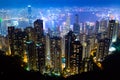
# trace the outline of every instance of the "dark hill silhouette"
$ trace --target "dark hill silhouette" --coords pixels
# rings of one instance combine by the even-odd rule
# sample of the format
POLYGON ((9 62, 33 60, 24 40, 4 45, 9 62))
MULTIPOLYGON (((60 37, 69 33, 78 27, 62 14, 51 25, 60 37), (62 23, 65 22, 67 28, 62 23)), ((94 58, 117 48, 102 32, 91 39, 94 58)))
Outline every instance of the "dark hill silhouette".
POLYGON ((109 80, 116 80, 114 79, 120 80, 120 51, 115 51, 117 52, 114 52, 105 58, 106 59, 102 62, 103 68, 103 76, 107 78, 109 80))
POLYGON ((5 56, 3 53, 5 52, 1 51, 0 52, 0 80, 76 80, 74 79, 79 80, 117 80, 115 79, 119 80, 120 78, 119 74, 120 72, 120 52, 112 52, 114 53, 106 57, 104 61, 102 62, 103 68, 103 70, 99 70, 95 65, 95 69, 93 71, 87 72, 86 72, 79 74, 71 76, 67 77, 69 78, 57 77, 52 77, 45 75, 40 74, 42 73, 31 71, 27 71, 22 68, 19 63, 20 63, 19 60, 18 58, 17 60, 18 57, 5 56))
POLYGON ((20 58, 17 56, 11 57, 13 56, 8 56, 4 55, 4 52, 0 50, 0 80, 63 80, 63 78, 61 77, 51 77, 46 75, 46 76, 43 75, 39 72, 31 71, 27 71, 23 68, 22 68, 20 64, 22 62, 18 59, 20 58))
POLYGON ((13 57, 9 56, 5 56, 3 53, 5 52, 1 51, 0 52, 0 80, 44 80, 45 78, 45 76, 44 76, 38 72, 33 72, 27 71, 22 68, 19 63, 20 63, 20 60, 16 58, 19 58, 17 56, 13 57))

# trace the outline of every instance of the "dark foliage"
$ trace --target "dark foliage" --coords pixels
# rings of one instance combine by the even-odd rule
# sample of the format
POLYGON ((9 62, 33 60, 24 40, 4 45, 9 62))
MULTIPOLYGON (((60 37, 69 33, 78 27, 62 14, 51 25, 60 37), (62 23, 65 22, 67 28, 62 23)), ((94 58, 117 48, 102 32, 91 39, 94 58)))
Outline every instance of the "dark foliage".
POLYGON ((117 80, 115 79, 119 80, 120 78, 119 74, 120 70, 120 54, 119 52, 115 52, 109 56, 105 58, 106 59, 102 62, 103 68, 103 70, 99 70, 98 68, 94 68, 96 69, 90 72, 85 72, 77 75, 69 76, 68 78, 58 77, 54 77, 56 76, 52 77, 47 75, 43 75, 38 72, 31 71, 27 71, 22 68, 19 63, 19 59, 16 58, 18 57, 12 57, 3 55, 4 52, 2 51, 0 51, 0 80, 117 80))

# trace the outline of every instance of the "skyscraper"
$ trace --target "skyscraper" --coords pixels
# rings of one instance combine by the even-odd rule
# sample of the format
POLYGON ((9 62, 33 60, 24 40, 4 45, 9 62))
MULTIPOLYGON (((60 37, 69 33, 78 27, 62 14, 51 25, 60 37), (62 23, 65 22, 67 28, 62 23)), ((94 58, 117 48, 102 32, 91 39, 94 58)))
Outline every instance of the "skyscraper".
POLYGON ((15 34, 14 33, 15 27, 14 26, 10 26, 9 28, 8 26, 8 34, 9 42, 11 53, 12 57, 14 54, 14 41, 15 35, 14 37, 15 34))
POLYGON ((35 36, 36 42, 41 42, 41 38, 42 38, 44 34, 43 29, 43 20, 37 19, 34 23, 35 36))
POLYGON ((37 61, 38 63, 38 58, 36 52, 36 47, 34 42, 32 41, 26 41, 26 51, 28 58, 28 70, 32 70, 37 71, 38 69, 38 64, 37 61))
POLYGON ((98 46, 96 54, 97 61, 100 61, 100 63, 103 59, 104 61, 104 58, 108 55, 109 51, 109 47, 110 43, 108 38, 106 38, 98 40, 98 44, 97 48, 98 46))
POLYGON ((31 5, 28 5, 28 14, 29 26, 32 26, 32 13, 31 15, 32 12, 31 5))
POLYGON ((38 66, 38 70, 43 74, 44 74, 45 68, 45 56, 46 58, 45 51, 45 39, 44 37, 42 42, 36 43, 36 51, 38 63, 37 62, 38 66))
POLYGON ((73 32, 72 31, 68 31, 70 32, 65 36, 65 48, 66 48, 65 52, 66 64, 66 68, 70 69, 70 54, 71 54, 73 50, 73 46, 72 46, 75 39, 76 38, 73 32))
POLYGON ((55 73, 59 74, 60 73, 61 73, 62 66, 61 65, 62 62, 61 61, 62 50, 61 47, 61 37, 54 37, 50 39, 50 46, 51 60, 51 65, 54 72, 55 73))
POLYGON ((118 33, 118 28, 119 26, 118 21, 114 20, 109 20, 108 31, 108 38, 110 39, 110 43, 112 41, 113 37, 117 37, 118 33))
POLYGON ((108 39, 110 39, 109 53, 110 55, 112 51, 111 50, 112 44, 117 41, 118 35, 119 26, 119 22, 116 20, 109 20, 108 30, 108 34, 107 35, 108 39))
POLYGON ((45 63, 45 38, 43 28, 43 20, 37 19, 34 23, 35 39, 36 50, 36 54, 38 55, 38 68, 41 73, 44 73, 45 63))
POLYGON ((99 31, 97 32, 101 33, 106 31, 107 29, 108 24, 108 20, 102 19, 99 23, 99 31))
POLYGON ((20 29, 15 29, 14 34, 14 53, 15 55, 19 55, 19 56, 23 57, 24 53, 25 49, 26 51, 25 45, 26 39, 27 41, 27 36, 26 32, 25 32, 20 29))
POLYGON ((79 17, 77 13, 75 16, 75 22, 73 26, 73 32, 78 35, 80 34, 80 28, 79 21, 79 17))
POLYGON ((83 48, 80 42, 76 37, 74 33, 72 31, 68 31, 70 32, 65 36, 65 49, 66 47, 65 51, 66 65, 65 69, 66 67, 66 71, 71 71, 66 73, 69 75, 78 74, 80 71, 80 63, 82 60, 82 52, 83 48))
POLYGON ((75 40, 73 44, 73 51, 70 55, 70 64, 71 72, 72 74, 76 74, 80 73, 80 69, 82 60, 82 54, 83 48, 79 40, 75 40))

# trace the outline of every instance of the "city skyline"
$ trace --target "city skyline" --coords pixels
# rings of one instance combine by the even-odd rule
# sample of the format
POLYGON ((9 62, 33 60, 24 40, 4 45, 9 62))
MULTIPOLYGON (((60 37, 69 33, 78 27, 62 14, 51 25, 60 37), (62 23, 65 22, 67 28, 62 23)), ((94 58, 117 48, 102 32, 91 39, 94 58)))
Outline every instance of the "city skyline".
MULTIPOLYGON (((120 9, 118 3, 120 3, 120 1, 116 0, 105 0, 107 1, 101 0, 65 0, 43 0, 41 1, 37 0, 31 1, 33 0, 29 0, 19 1, 21 0, 13 1, 7 0, 6 2, 2 1, 2 5, 0 7, 0 51, 1 51, 5 52, 0 54, 3 55, 12 57, 16 57, 16 61, 18 61, 19 66, 25 70, 31 72, 38 72, 43 75, 48 76, 54 76, 67 78, 70 76, 90 72, 100 72, 104 71, 105 66, 104 61, 105 60, 115 52, 120 52, 120 13, 120 9)), ((7 74, 3 72, 2 70, 0 75, 3 76, 7 74)))
POLYGON ((0 9, 0 21, 2 22, 1 25, 1 33, 2 35, 6 35, 7 33, 7 27, 10 26, 15 26, 17 28, 21 28, 23 29, 31 25, 32 26, 33 26, 32 23, 37 19, 42 19, 43 21, 43 28, 45 32, 48 31, 48 27, 49 28, 53 31, 54 31, 58 28, 60 28, 60 31, 62 27, 65 26, 68 21, 69 21, 69 24, 70 28, 73 28, 73 24, 75 23, 75 15, 77 14, 79 17, 79 24, 88 23, 89 25, 89 23, 93 25, 94 25, 96 21, 99 21, 103 19, 114 18, 116 20, 120 20, 120 17, 119 12, 120 14, 119 8, 112 8, 106 7, 102 8, 100 7, 96 8, 92 7, 73 7, 57 8, 36 8, 32 6, 28 5, 23 8, 19 9, 20 8, 6 9, 0 9))

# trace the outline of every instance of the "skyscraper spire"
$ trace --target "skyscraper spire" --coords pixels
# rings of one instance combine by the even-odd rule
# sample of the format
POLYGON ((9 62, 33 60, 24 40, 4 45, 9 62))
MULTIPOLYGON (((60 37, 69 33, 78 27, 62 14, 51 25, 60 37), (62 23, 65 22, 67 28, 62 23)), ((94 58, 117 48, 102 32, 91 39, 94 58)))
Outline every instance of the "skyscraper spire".
POLYGON ((32 12, 31 5, 28 5, 28 14, 29 26, 33 25, 32 24, 32 18, 31 20, 32 16, 31 14, 32 12))
POLYGON ((77 13, 75 16, 75 23, 78 24, 79 22, 79 17, 77 13))

